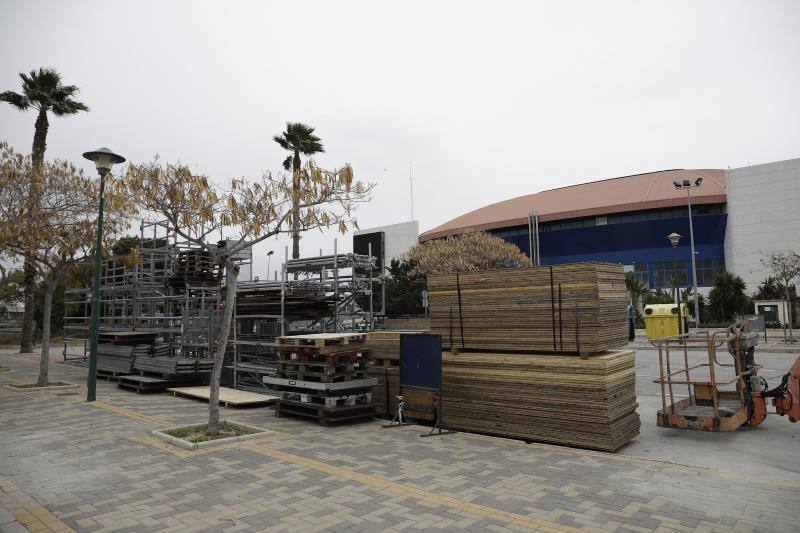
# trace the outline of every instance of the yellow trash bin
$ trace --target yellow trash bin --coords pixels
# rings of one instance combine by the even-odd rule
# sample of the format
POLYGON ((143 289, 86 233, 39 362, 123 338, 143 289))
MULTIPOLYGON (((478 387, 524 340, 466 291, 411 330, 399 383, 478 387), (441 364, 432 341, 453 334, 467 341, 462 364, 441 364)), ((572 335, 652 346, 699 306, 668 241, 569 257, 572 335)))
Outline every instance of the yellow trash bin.
POLYGON ((680 312, 683 319, 682 329, 679 329, 678 305, 674 304, 651 304, 645 306, 643 319, 645 324, 646 331, 646 335, 649 340, 666 337, 674 336, 687 332, 687 322, 688 324, 686 304, 681 304, 680 312))

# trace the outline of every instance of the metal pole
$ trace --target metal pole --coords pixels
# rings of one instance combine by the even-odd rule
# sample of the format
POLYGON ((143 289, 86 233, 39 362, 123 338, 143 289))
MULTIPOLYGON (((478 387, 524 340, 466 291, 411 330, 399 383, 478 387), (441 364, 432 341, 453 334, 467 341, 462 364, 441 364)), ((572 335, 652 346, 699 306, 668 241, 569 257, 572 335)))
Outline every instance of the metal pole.
POLYGON ((529 247, 529 253, 530 257, 531 267, 535 267, 535 261, 533 245, 533 228, 532 230, 533 222, 533 214, 531 211, 528 216, 528 225, 529 247))
POLYGON ((692 214, 691 205, 690 188, 687 188, 687 196, 689 220, 690 232, 690 239, 691 261, 693 281, 695 320, 695 327, 699 327, 700 322, 698 298, 698 292, 696 268, 695 255, 695 251, 693 231, 692 214))
POLYGON ((372 250, 371 243, 368 243, 369 271, 369 321, 368 330, 372 331, 373 329, 373 271, 371 263, 372 254, 372 250))
POLYGON ((412 165, 412 161, 409 161, 409 177, 410 195, 411 217, 411 221, 415 220, 414 219, 414 209, 413 188, 412 165))
POLYGON ((286 289, 287 275, 288 253, 288 244, 285 248, 285 260, 283 265, 281 283, 281 336, 286 336, 285 326, 286 322, 285 311, 285 301, 286 289))
POLYGON ((105 178, 109 170, 101 167, 98 171, 100 175, 100 189, 98 213, 98 222, 95 253, 92 293, 89 366, 87 380, 87 393, 86 402, 96 401, 96 382, 97 360, 100 301, 100 284, 102 253, 103 225, 104 211, 104 190, 105 178))
POLYGON ((534 227, 534 231, 536 250, 536 255, 535 253, 536 261, 535 266, 541 266, 540 248, 539 233, 539 228, 538 215, 534 210, 533 215, 534 227))
MULTIPOLYGON (((338 248, 337 239, 334 239, 334 266, 333 270, 334 282, 334 299, 335 303, 334 316, 334 332, 338 332, 339 308, 339 302, 338 297, 339 293, 338 280, 339 279, 338 272, 338 248)), ((355 272, 355 269, 352 270, 355 272)))

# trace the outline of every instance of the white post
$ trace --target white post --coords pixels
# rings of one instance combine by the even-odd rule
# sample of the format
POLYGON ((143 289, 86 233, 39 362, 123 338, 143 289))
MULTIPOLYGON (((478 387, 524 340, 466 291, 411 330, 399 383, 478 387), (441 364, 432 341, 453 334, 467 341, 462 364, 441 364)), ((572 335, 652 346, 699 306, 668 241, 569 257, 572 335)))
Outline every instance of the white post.
POLYGON ((689 220, 690 232, 690 240, 691 262, 693 281, 695 320, 695 327, 699 327, 699 317, 698 290, 696 269, 695 252, 693 229, 690 191, 690 187, 687 187, 687 196, 689 220))

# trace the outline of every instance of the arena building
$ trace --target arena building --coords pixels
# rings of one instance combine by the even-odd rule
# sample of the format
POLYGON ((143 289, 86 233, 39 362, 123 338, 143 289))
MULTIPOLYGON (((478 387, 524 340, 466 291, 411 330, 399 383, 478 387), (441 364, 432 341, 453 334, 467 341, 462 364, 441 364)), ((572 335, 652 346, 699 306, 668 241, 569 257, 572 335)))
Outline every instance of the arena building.
POLYGON ((717 273, 726 270, 725 243, 727 218, 726 171, 722 169, 681 169, 660 171, 597 181, 535 193, 496 203, 464 214, 422 234, 419 242, 458 234, 470 230, 485 230, 515 244, 530 257, 538 258, 538 264, 544 265, 582 261, 608 261, 622 264, 653 289, 671 286, 671 279, 676 278, 683 287, 692 283, 689 221, 686 189, 677 189, 675 184, 690 183, 698 286, 710 288, 717 273), (667 236, 674 232, 683 236, 674 249, 667 236))

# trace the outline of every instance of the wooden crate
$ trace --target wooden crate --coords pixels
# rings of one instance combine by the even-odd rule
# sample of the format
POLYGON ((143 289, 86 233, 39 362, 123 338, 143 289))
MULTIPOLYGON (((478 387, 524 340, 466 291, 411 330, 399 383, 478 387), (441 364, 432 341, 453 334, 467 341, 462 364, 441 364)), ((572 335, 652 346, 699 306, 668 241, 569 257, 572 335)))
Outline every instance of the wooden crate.
POLYGON ((443 335, 443 346, 460 350, 525 351, 590 354, 622 346, 627 343, 627 298, 622 264, 587 262, 531 268, 430 275, 428 279, 431 333, 443 335))

